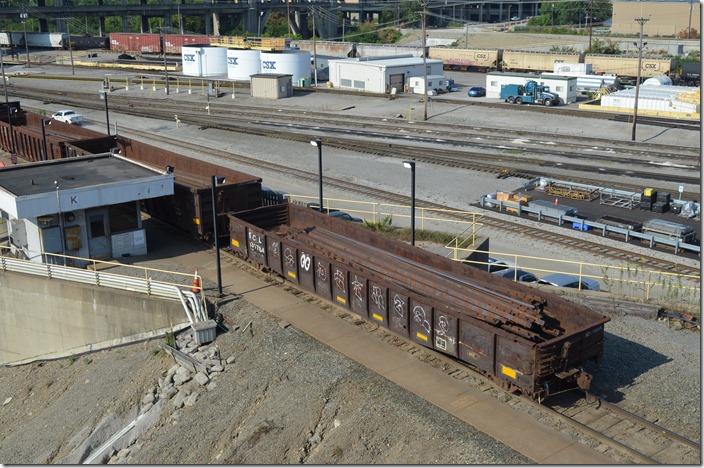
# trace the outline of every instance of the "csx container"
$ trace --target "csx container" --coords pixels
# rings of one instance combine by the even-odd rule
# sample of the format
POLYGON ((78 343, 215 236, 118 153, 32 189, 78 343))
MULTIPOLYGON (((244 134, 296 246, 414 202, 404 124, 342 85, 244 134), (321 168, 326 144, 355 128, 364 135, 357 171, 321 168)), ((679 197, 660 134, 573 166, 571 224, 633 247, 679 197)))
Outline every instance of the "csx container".
POLYGON ((301 78, 305 78, 310 79, 311 73, 311 56, 309 51, 287 51, 283 52, 261 52, 261 73, 268 74, 288 74, 292 75, 292 83, 298 83, 301 78))
MULTIPOLYGON (((619 76, 635 78, 638 76, 638 56, 605 55, 599 54, 586 54, 584 57, 584 63, 591 64, 594 73, 611 73, 619 76)), ((641 61, 641 78, 648 78, 663 75, 668 75, 674 70, 675 64, 675 59, 670 58, 648 57, 643 57, 641 61)))
POLYGON ((473 49, 459 48, 437 47, 429 47, 428 58, 432 59, 443 60, 445 69, 466 69, 495 70, 500 64, 501 49, 473 49))
POLYGON ((233 49, 227 49, 227 75, 229 79, 236 80, 249 80, 251 75, 255 75, 261 73, 261 51, 257 50, 233 49))
POLYGON ((576 53, 562 53, 531 51, 509 50, 503 50, 502 55, 502 69, 508 71, 508 70, 521 71, 541 71, 552 72, 556 64, 563 63, 583 63, 583 58, 582 54, 576 53))
POLYGON ((206 77, 227 77, 227 49, 223 47, 213 46, 183 46, 182 53, 183 74, 187 76, 206 77))
POLYGON ((524 286, 378 234, 348 222, 339 220, 305 207, 289 204, 280 204, 229 214, 231 247, 237 254, 279 275, 298 286, 416 343, 464 361, 508 390, 519 390, 537 400, 571 387, 588 388, 592 377, 580 368, 588 361, 600 361, 603 351, 604 324, 610 319, 583 306, 563 300, 557 296, 524 286))
POLYGON ((154 53, 158 54, 162 52, 161 45, 161 38, 159 34, 151 34, 147 33, 143 34, 135 33, 110 33, 110 50, 119 52, 142 53, 154 53))

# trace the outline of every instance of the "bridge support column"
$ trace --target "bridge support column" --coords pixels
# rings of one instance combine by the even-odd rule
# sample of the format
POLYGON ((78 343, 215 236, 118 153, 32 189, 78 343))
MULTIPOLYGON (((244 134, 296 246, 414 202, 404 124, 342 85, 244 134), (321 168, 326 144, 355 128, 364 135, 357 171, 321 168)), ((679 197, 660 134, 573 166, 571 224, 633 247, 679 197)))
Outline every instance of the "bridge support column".
POLYGON ((212 28, 213 30, 212 35, 219 36, 220 34, 220 14, 213 11, 212 16, 212 28))
POLYGON ((211 12, 204 14, 205 30, 205 34, 208 35, 213 35, 213 16, 212 12, 211 12))

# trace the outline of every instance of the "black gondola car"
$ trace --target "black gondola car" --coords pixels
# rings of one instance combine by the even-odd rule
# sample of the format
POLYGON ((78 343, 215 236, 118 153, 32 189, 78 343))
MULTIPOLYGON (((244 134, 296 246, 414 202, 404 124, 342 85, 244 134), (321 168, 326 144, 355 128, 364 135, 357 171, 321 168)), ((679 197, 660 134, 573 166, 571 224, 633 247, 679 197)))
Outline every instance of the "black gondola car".
POLYGON ((610 320, 603 315, 549 293, 496 277, 486 272, 383 236, 351 223, 335 219, 308 208, 291 204, 280 204, 229 214, 231 247, 240 256, 281 276, 295 284, 419 344, 459 359, 492 379, 503 388, 524 393, 537 401, 568 388, 589 388, 592 377, 581 368, 588 361, 600 362, 603 352, 604 324, 610 320))

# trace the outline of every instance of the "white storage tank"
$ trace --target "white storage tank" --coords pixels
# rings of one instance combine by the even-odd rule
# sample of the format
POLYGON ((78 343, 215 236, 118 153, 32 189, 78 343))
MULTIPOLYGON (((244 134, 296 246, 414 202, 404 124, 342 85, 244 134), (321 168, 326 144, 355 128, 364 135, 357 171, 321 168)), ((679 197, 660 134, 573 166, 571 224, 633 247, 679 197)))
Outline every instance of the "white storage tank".
POLYGON ((646 79, 642 84, 642 86, 672 86, 672 81, 670 77, 665 75, 660 75, 662 76, 657 76, 646 79))
POLYGON ((223 47, 212 46, 182 46, 182 53, 183 74, 187 76, 208 77, 223 77, 227 76, 227 49, 223 47))
POLYGON ((227 49, 227 73, 228 79, 237 80, 250 80, 251 75, 261 74, 261 51, 257 50, 231 49, 227 49))
POLYGON ((281 53, 265 52, 261 52, 261 72, 264 74, 288 74, 293 75, 292 79, 294 86, 298 85, 301 79, 310 79, 311 75, 311 55, 309 51, 286 51, 281 53))

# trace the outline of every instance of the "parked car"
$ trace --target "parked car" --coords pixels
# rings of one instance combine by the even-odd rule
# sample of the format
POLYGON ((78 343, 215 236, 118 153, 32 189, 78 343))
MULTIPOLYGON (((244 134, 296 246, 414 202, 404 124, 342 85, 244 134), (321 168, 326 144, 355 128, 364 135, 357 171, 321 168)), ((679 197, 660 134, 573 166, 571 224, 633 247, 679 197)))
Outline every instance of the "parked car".
POLYGON ((83 120, 83 115, 77 113, 73 110, 60 110, 52 115, 52 119, 66 123, 78 125, 82 124, 83 120))
POLYGON ((528 272, 524 270, 513 268, 508 268, 493 272, 492 274, 496 276, 520 282, 535 283, 539 282, 537 276, 532 273, 528 272))
POLYGON ((515 267, 514 263, 506 261, 492 257, 488 257, 487 261, 488 265, 487 266, 487 270, 491 273, 504 270, 511 267, 515 267))
POLYGON ((358 218, 354 217, 347 213, 342 211, 334 211, 329 213, 329 216, 347 221, 355 222, 357 223, 361 223, 364 221, 360 218, 358 218))
POLYGON ((468 91, 467 93, 469 97, 482 97, 486 95, 486 90, 484 87, 480 87, 476 86, 478 87, 471 87, 468 91))
POLYGON ((591 278, 581 277, 581 284, 580 281, 580 277, 578 276, 560 273, 555 273, 542 278, 537 282, 540 284, 545 284, 559 287, 574 288, 579 288, 585 290, 599 291, 600 287, 599 282, 591 278))

